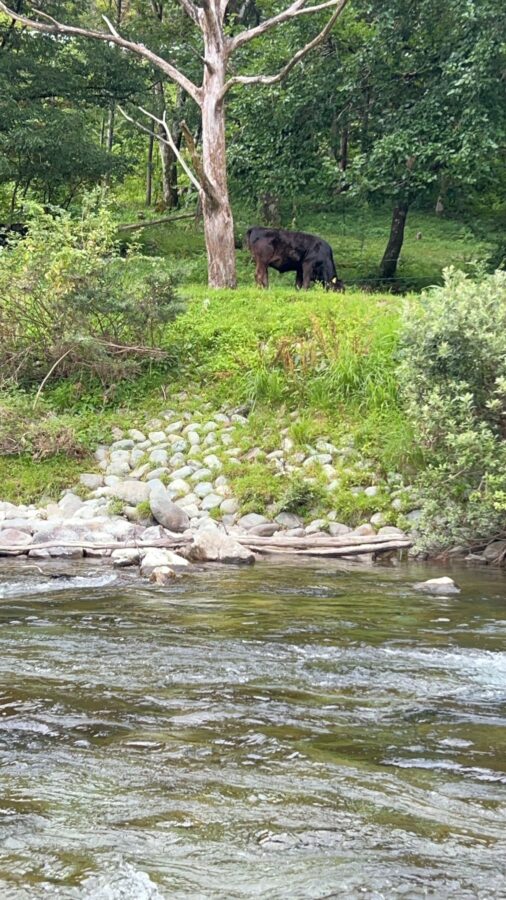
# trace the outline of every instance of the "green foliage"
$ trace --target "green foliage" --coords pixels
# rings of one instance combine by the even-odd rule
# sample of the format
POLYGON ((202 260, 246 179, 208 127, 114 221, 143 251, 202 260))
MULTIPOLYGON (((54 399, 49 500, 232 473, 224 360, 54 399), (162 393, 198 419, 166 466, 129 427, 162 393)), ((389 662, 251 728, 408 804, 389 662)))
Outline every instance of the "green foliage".
POLYGON ((128 374, 141 371, 147 361, 162 356, 158 349, 164 328, 180 309, 173 278, 161 260, 143 257, 135 251, 122 259, 114 236, 115 226, 107 206, 97 194, 86 200, 80 218, 73 218, 65 211, 53 216, 32 205, 27 238, 14 242, 9 249, 0 252, 0 330, 3 336, 0 351, 0 370, 3 384, 33 385, 52 375, 53 379, 69 376, 85 380, 96 378, 106 390, 128 374))
POLYGON ((239 502, 242 513, 254 512, 261 513, 266 512, 270 506, 276 503, 282 494, 282 483, 280 479, 269 472, 266 466, 260 463, 252 463, 241 471, 240 475, 233 480, 233 491, 239 502))
POLYGON ((444 287, 432 290, 411 306, 405 315, 402 340, 402 361, 399 374, 408 414, 425 455, 425 468, 417 485, 423 499, 424 515, 422 526, 424 543, 432 547, 444 547, 451 543, 489 537, 504 530, 506 523, 506 276, 501 272, 472 281, 459 272, 448 270, 444 287))
POLYGON ((277 505, 278 512, 284 512, 297 514, 303 517, 307 516, 312 510, 325 500, 325 491, 323 485, 313 479, 310 481, 300 473, 295 473, 289 480, 281 496, 277 505))

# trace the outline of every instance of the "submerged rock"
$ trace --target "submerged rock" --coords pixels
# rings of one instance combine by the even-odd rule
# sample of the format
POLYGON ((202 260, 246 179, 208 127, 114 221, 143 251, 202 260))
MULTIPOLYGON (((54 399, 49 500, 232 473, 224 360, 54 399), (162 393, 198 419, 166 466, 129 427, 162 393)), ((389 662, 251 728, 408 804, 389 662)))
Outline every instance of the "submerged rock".
POLYGON ((150 582, 160 586, 166 585, 176 578, 176 572, 168 566, 159 566, 152 571, 149 577, 150 582))
POLYGON ((437 595, 444 595, 460 593, 460 589, 450 577, 445 576, 440 578, 430 579, 424 582, 414 583, 413 588, 418 591, 437 595))

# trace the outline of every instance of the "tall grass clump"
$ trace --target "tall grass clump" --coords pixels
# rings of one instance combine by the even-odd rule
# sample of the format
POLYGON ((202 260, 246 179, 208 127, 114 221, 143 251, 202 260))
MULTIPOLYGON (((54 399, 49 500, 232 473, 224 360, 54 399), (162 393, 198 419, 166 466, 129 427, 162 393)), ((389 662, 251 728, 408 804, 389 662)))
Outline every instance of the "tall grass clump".
POLYGON ((453 543, 479 542, 506 532, 506 273, 500 271, 473 281, 460 272, 450 269, 445 274, 444 286, 432 289, 406 311, 402 329, 399 377, 408 416, 424 455, 425 465, 420 476, 418 486, 423 506, 422 539, 429 549, 445 548, 453 543))

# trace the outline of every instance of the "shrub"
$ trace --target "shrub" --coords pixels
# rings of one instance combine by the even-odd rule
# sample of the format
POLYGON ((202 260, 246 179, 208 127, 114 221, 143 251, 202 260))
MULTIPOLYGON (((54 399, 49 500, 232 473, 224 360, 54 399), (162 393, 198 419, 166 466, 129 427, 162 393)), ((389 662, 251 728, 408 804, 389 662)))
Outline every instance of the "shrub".
POLYGON ((2 336, 0 351, 0 386, 43 384, 48 377, 98 378, 104 387, 112 385, 120 378, 139 370, 147 360, 163 356, 160 346, 164 326, 180 309, 173 279, 161 259, 142 257, 135 249, 124 258, 120 256, 119 245, 114 236, 115 226, 107 206, 95 192, 86 199, 80 218, 73 218, 65 211, 52 216, 32 204, 30 208, 28 236, 0 252, 0 329, 2 336))
POLYGON ((424 294, 420 302, 409 309, 404 319, 399 376, 408 414, 424 453, 425 466, 418 484, 424 512, 421 524, 422 542, 430 548, 442 548, 456 542, 486 539, 503 531, 506 524, 506 273, 500 271, 473 282, 463 274, 451 269, 446 272, 444 285, 424 294))

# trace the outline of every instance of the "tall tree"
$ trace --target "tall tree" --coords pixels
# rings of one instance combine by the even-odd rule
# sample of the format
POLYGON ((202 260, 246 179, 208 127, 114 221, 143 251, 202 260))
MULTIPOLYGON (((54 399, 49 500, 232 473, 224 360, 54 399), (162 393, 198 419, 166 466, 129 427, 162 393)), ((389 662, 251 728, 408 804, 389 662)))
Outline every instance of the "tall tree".
MULTIPOLYGON (((225 127, 225 101, 228 93, 235 85, 273 84, 282 80, 300 60, 325 39, 348 0, 326 0, 307 7, 307 0, 295 0, 286 8, 256 25, 231 34, 225 20, 229 0, 202 0, 202 7, 191 0, 178 0, 192 24, 200 33, 203 46, 201 85, 197 84, 173 64, 141 43, 122 36, 114 25, 107 19, 108 32, 62 23, 46 13, 34 13, 39 17, 35 19, 23 15, 0 0, 0 10, 26 28, 59 36, 82 37, 113 44, 145 60, 182 88, 200 108, 202 119, 202 155, 198 156, 192 140, 187 141, 195 172, 192 179, 201 197, 208 262, 208 274, 210 287, 235 287, 236 280, 233 221, 228 192, 225 127), (248 43, 277 27, 305 15, 318 13, 331 8, 332 13, 318 33, 292 55, 276 74, 235 74, 230 71, 233 57, 248 43)), ((165 128, 167 141, 176 149, 170 130, 165 128)))

